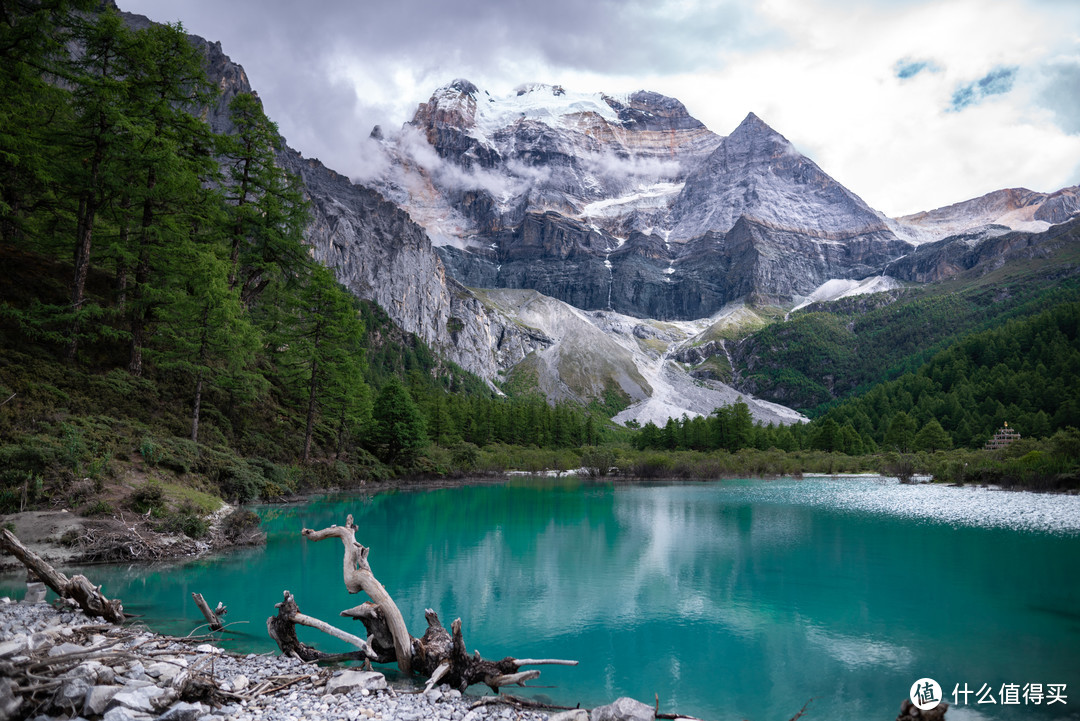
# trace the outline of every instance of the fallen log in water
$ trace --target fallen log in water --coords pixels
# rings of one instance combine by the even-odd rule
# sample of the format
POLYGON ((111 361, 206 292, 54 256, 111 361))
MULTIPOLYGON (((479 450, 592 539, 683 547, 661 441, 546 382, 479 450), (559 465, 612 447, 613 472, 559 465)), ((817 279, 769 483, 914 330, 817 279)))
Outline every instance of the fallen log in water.
POLYGON ((120 600, 108 600, 86 577, 78 574, 69 578, 57 571, 48 563, 21 543, 18 538, 7 529, 1 529, 0 534, 0 547, 12 554, 17 558, 40 579, 61 597, 75 600, 88 616, 99 616, 112 623, 121 624, 125 618, 120 600))
POLYGON ((441 682, 463 691, 470 685, 483 683, 497 693, 502 686, 521 685, 540 676, 539 669, 521 670, 527 665, 576 665, 577 661, 554 659, 517 659, 510 657, 495 661, 467 653, 459 618, 452 622, 450 632, 443 626, 434 610, 427 609, 425 615, 428 625, 422 637, 416 638, 411 635, 395 602, 373 573, 368 562, 369 549, 355 540, 356 526, 350 514, 344 526, 335 525, 321 530, 302 529, 302 535, 313 542, 338 537, 344 545, 343 580, 349 593, 365 592, 373 600, 342 612, 341 615, 362 621, 367 631, 367 641, 299 612, 294 596, 285 590, 283 602, 277 604, 278 614, 267 619, 268 631, 284 653, 310 661, 329 656, 297 640, 294 624, 308 625, 347 642, 359 649, 349 657, 383 663, 396 663, 400 671, 418 673, 428 678, 428 689, 441 682))

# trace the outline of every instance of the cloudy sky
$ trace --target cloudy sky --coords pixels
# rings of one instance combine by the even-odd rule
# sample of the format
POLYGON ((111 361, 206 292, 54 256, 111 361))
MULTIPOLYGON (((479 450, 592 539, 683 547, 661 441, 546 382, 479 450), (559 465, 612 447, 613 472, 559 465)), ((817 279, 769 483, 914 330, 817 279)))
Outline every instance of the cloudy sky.
POLYGON ((620 93, 645 88, 678 98, 713 131, 726 135, 752 110, 828 172, 874 207, 894 216, 945 205, 1008 186, 1048 191, 1080 183, 1080 2, 1073 0, 433 0, 118 0, 121 8, 161 21, 181 21, 188 31, 222 42, 225 52, 243 67, 291 146, 346 174, 361 175, 365 166, 364 140, 375 124, 398 128, 436 88, 462 76, 494 94, 506 94, 524 82, 553 82, 578 91, 620 93))

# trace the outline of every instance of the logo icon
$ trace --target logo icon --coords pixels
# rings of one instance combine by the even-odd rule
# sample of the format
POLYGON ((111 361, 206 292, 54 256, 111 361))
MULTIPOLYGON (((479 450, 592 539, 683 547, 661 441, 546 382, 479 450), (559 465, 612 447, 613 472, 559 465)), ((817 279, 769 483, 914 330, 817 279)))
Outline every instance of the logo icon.
POLYGON ((917 708, 924 711, 934 709, 941 703, 942 697, 942 693, 940 685, 934 680, 929 678, 923 678, 918 680, 911 686, 910 693, 910 700, 917 708))

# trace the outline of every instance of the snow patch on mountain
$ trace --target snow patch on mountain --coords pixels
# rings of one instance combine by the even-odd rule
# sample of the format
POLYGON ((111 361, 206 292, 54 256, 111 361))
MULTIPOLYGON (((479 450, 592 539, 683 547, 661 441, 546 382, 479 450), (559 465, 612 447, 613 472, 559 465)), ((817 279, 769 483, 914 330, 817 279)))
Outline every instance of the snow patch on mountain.
POLYGON ((626 214, 628 210, 649 209, 666 209, 682 190, 684 183, 663 181, 646 185, 642 185, 629 194, 613 198, 609 198, 589 203, 581 208, 579 215, 583 218, 588 219, 598 217, 610 217, 626 214))
POLYGON ((610 123, 618 123, 618 115, 607 101, 604 93, 586 93, 567 91, 562 86, 535 83, 519 86, 510 96, 496 97, 484 90, 477 93, 473 137, 490 141, 498 131, 522 120, 534 120, 559 130, 580 130, 583 124, 583 119, 589 115, 599 116, 610 123))
POLYGON ((902 282, 889 276, 881 275, 858 280, 844 279, 831 279, 823 283, 807 296, 796 303, 790 313, 817 302, 821 302, 859 295, 876 293, 890 290, 904 286, 902 282))

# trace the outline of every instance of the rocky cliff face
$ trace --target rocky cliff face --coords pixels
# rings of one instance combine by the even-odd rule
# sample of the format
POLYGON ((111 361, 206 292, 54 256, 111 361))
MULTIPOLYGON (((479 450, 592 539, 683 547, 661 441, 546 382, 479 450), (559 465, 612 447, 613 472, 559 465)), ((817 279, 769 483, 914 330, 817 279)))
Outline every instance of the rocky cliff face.
MULTIPOLYGON (((864 277, 911 249, 889 229, 885 219, 792 148, 789 142, 752 114, 726 139, 712 134, 676 100, 644 91, 619 99, 603 95, 575 95, 553 86, 527 86, 511 98, 496 98, 459 79, 420 106, 409 127, 420 132, 441 161, 425 173, 406 162, 395 163, 391 176, 379 182, 437 237, 450 231, 456 238, 436 244, 451 275, 469 287, 533 289, 579 307, 661 319, 691 319, 712 315, 730 301, 751 295, 785 304, 831 278, 864 277)), ((392 155, 405 156, 409 146, 400 139, 387 145, 392 155)))
POLYGON ((936 209, 896 218, 892 226, 900 236, 917 243, 937 241, 951 236, 978 232, 996 234, 1008 230, 1040 233, 1053 225, 1065 222, 1080 211, 1080 187, 1069 187, 1047 194, 1020 188, 998 190, 980 197, 936 209))
POLYGON ((280 165, 301 178, 311 206, 312 221, 305 234, 315 258, 335 270, 339 281, 360 297, 376 301, 404 329, 414 333, 459 365, 490 379, 498 372, 497 352, 508 364, 519 360, 536 346, 491 318, 472 293, 448 277, 425 232, 410 219, 407 214, 370 189, 354 183, 315 160, 307 159, 288 149, 279 155, 280 165))
POLYGON ((779 231, 794 232, 825 240, 839 241, 871 235, 891 236, 883 216, 872 210, 859 198, 823 172, 816 164, 796 151, 788 141, 751 112, 744 120, 690 176, 672 209, 672 238, 690 240, 709 231, 725 233, 742 217, 779 231))
POLYGON ((1015 260, 1049 257, 1054 250, 1067 243, 1075 243, 1080 236, 1080 217, 1051 227, 1041 233, 1012 231, 999 227, 996 233, 983 232, 955 235, 940 241, 921 245, 912 253, 890 265, 888 269, 889 275, 908 282, 926 283, 946 280, 966 271, 982 274, 992 271, 1007 262, 1015 260))

